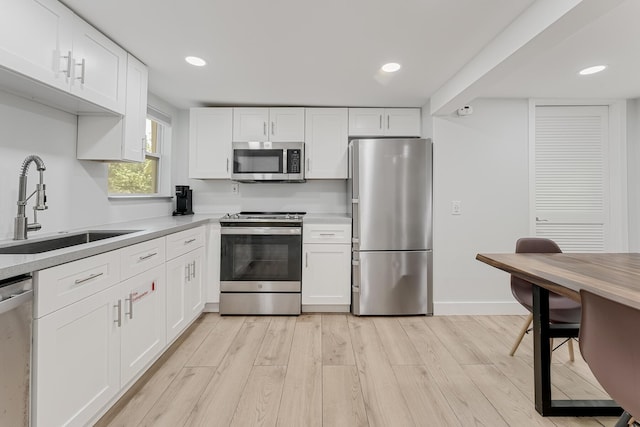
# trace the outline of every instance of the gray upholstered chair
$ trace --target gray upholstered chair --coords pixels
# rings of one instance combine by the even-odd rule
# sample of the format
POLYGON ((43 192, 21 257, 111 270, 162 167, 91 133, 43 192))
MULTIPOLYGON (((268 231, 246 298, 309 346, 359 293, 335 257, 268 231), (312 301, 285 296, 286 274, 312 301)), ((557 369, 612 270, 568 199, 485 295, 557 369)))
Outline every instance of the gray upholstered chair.
POLYGON ((579 345, 582 356, 601 385, 609 394, 625 411, 616 426, 627 426, 632 414, 640 418, 640 341, 629 334, 640 326, 640 310, 607 299, 581 289, 582 315, 579 337, 579 345))
MULTIPOLYGON (((549 318, 551 323, 580 323, 581 308, 579 303, 561 295, 549 291, 549 318)), ((552 240, 544 238, 520 238, 516 244, 516 253, 560 253, 562 252, 558 245, 552 240)), ((516 300, 522 305, 531 313, 533 304, 533 288, 531 283, 512 275, 511 280, 511 287, 512 293, 516 300)), ((534 315, 530 313, 518 336, 511 350, 510 355, 514 355, 526 332, 528 331, 534 315)), ((568 339, 570 360, 574 361, 573 340, 568 339)))

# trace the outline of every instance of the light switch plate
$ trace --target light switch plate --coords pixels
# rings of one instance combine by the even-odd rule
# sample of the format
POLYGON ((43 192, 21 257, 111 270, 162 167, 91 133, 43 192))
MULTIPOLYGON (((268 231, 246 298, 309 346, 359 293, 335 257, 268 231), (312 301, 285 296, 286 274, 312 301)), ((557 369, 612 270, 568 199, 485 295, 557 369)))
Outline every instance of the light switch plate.
POLYGON ((461 215, 461 201, 459 201, 455 200, 451 202, 451 214, 454 215, 461 215))

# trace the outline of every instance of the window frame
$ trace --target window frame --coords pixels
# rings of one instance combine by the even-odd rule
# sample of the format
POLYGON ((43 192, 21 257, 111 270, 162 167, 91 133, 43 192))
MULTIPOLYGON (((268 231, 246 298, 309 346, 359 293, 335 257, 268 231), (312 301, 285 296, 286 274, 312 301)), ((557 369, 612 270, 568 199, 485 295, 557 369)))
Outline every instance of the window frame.
MULTIPOLYGON (((148 105, 145 120, 150 120, 155 121, 158 125, 158 139, 156 152, 150 152, 146 150, 146 139, 144 158, 152 158, 157 159, 156 193, 108 193, 108 199, 161 199, 172 198, 170 188, 171 172, 170 168, 171 160, 171 149, 172 143, 171 138, 172 132, 171 117, 159 110, 148 105)), ((107 182, 109 178, 109 174, 107 170, 107 182)))

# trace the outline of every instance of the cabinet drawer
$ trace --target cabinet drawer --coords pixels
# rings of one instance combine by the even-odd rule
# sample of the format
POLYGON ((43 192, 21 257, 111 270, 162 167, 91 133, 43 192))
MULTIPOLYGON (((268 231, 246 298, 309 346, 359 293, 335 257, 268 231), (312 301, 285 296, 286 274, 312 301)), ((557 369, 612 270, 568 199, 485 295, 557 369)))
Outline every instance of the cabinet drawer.
POLYGON ((120 250, 121 258, 121 280, 125 280, 154 267, 161 265, 165 262, 166 257, 165 246, 165 237, 152 240, 127 247, 120 250))
POLYGON ((333 244, 340 243, 351 244, 351 226, 348 224, 312 224, 303 226, 303 243, 324 243, 333 244))
POLYGON ((120 265, 119 250, 105 253, 39 271, 34 273, 35 294, 34 313, 35 318, 38 318, 106 289, 120 281, 120 265))
POLYGON ((187 230, 172 234, 166 237, 166 259, 172 259, 184 254, 199 247, 204 246, 205 236, 204 225, 196 228, 187 230))

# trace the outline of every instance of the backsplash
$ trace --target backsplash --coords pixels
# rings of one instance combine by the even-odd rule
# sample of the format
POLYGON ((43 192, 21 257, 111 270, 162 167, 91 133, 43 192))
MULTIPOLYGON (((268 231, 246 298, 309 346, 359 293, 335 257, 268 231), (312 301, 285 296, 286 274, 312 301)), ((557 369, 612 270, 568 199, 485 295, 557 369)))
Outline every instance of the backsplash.
POLYGON ((318 213, 345 213, 347 208, 346 203, 346 180, 316 180, 303 183, 239 183, 239 194, 233 194, 231 181, 215 180, 189 180, 189 184, 193 190, 193 207, 195 213, 231 213, 241 211, 300 211, 318 213))

